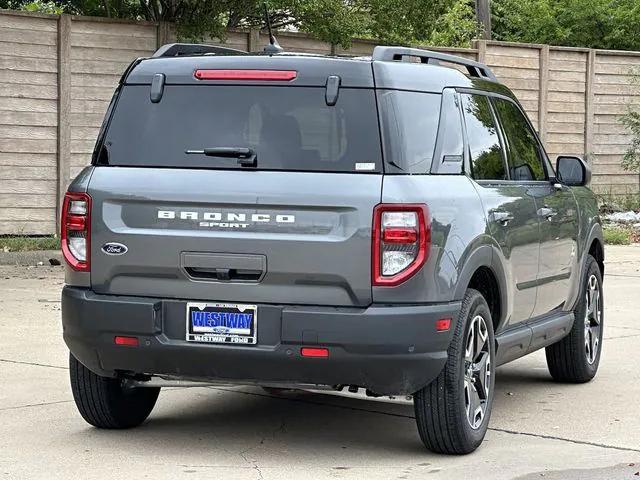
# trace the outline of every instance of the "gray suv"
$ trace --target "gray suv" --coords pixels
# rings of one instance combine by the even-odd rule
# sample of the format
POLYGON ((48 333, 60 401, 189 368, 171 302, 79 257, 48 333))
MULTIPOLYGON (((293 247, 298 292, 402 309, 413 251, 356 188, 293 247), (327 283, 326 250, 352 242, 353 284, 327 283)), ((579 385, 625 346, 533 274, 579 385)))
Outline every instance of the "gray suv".
POLYGON ((78 409, 87 422, 99 428, 127 428, 142 424, 154 407, 161 386, 179 383, 256 385, 268 388, 320 389, 413 399, 419 435, 428 450, 452 454, 469 453, 479 446, 487 430, 493 399, 496 367, 544 347, 551 376, 561 382, 587 382, 595 376, 602 348, 604 252, 596 199, 587 187, 591 172, 581 158, 562 156, 553 168, 535 131, 511 90, 500 84, 487 66, 459 57, 403 47, 376 47, 371 57, 345 58, 298 54, 251 54, 213 46, 173 44, 131 64, 120 81, 99 134, 91 164, 71 183, 62 208, 62 247, 66 262, 66 284, 62 293, 62 320, 70 357, 71 386, 78 409))

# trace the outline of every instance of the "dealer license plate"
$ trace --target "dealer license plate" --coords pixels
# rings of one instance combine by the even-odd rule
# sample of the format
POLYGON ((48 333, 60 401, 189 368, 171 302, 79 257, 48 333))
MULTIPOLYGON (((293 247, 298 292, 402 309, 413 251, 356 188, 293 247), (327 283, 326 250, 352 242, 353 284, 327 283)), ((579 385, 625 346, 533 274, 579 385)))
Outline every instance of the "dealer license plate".
POLYGON ((218 303, 187 303, 186 324, 186 340, 194 342, 213 343, 246 344, 257 344, 257 305, 218 303))

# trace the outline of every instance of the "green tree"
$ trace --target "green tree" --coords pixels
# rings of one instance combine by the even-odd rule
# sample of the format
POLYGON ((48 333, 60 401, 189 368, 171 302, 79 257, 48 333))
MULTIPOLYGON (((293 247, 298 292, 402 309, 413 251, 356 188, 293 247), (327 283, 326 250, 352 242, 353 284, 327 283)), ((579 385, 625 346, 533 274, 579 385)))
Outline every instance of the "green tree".
POLYGON ((630 145, 625 153, 622 161, 622 165, 625 170, 639 174, 640 174, 640 112, 631 109, 621 117, 621 121, 628 131, 632 136, 630 145))
POLYGON ((547 44, 580 47, 614 49, 640 49, 640 2, 632 0, 492 0, 492 13, 493 37, 498 40, 547 44))
POLYGON ((368 29, 369 36, 388 43, 457 46, 469 46, 472 39, 476 38, 480 32, 476 21, 472 2, 465 0, 369 0, 364 2, 365 9, 369 12, 370 22, 368 29))
MULTIPOLYGON (((354 36, 379 39, 388 43, 454 46, 468 46, 478 33, 478 28, 474 17, 473 0, 267 0, 274 29, 292 29, 307 32, 322 40, 347 47, 354 36)), ((67 12, 87 15, 175 22, 179 39, 200 41, 208 37, 224 38, 228 28, 264 28, 263 0, 80 0, 52 1, 0 0, 0 8, 28 9, 53 13, 67 12)))

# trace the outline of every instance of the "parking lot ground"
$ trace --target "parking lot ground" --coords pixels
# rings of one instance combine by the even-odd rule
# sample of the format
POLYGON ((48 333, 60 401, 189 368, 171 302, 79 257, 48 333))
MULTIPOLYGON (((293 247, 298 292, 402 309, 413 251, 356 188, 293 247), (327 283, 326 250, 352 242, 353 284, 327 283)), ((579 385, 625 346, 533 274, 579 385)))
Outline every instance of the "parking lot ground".
POLYGON ((471 456, 455 457, 433 455, 424 450, 415 428, 412 407, 304 393, 275 397, 257 388, 243 387, 233 388, 209 387, 164 389, 148 422, 138 429, 123 431, 101 431, 87 426, 77 412, 69 389, 66 348, 61 335, 59 296, 63 281, 62 267, 0 267, 0 479, 117 479, 121 478, 186 479, 214 478, 235 479, 477 479, 638 479, 640 467, 640 245, 625 247, 608 247, 605 283, 605 342, 599 374, 593 382, 583 385, 563 385, 550 381, 543 350, 498 369, 493 413, 485 444, 471 456))

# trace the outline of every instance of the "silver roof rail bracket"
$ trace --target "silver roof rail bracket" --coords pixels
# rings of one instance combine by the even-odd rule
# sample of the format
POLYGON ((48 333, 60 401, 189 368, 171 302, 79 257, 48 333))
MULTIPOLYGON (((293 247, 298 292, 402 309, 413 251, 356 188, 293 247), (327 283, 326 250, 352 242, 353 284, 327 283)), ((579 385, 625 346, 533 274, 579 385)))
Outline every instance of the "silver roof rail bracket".
POLYGON ((487 65, 458 56, 420 49, 405 47, 381 46, 375 46, 372 56, 372 60, 377 61, 402 61, 404 57, 415 57, 420 59, 421 63, 437 65, 440 61, 464 66, 468 70, 469 76, 474 77, 497 81, 496 77, 487 65))

